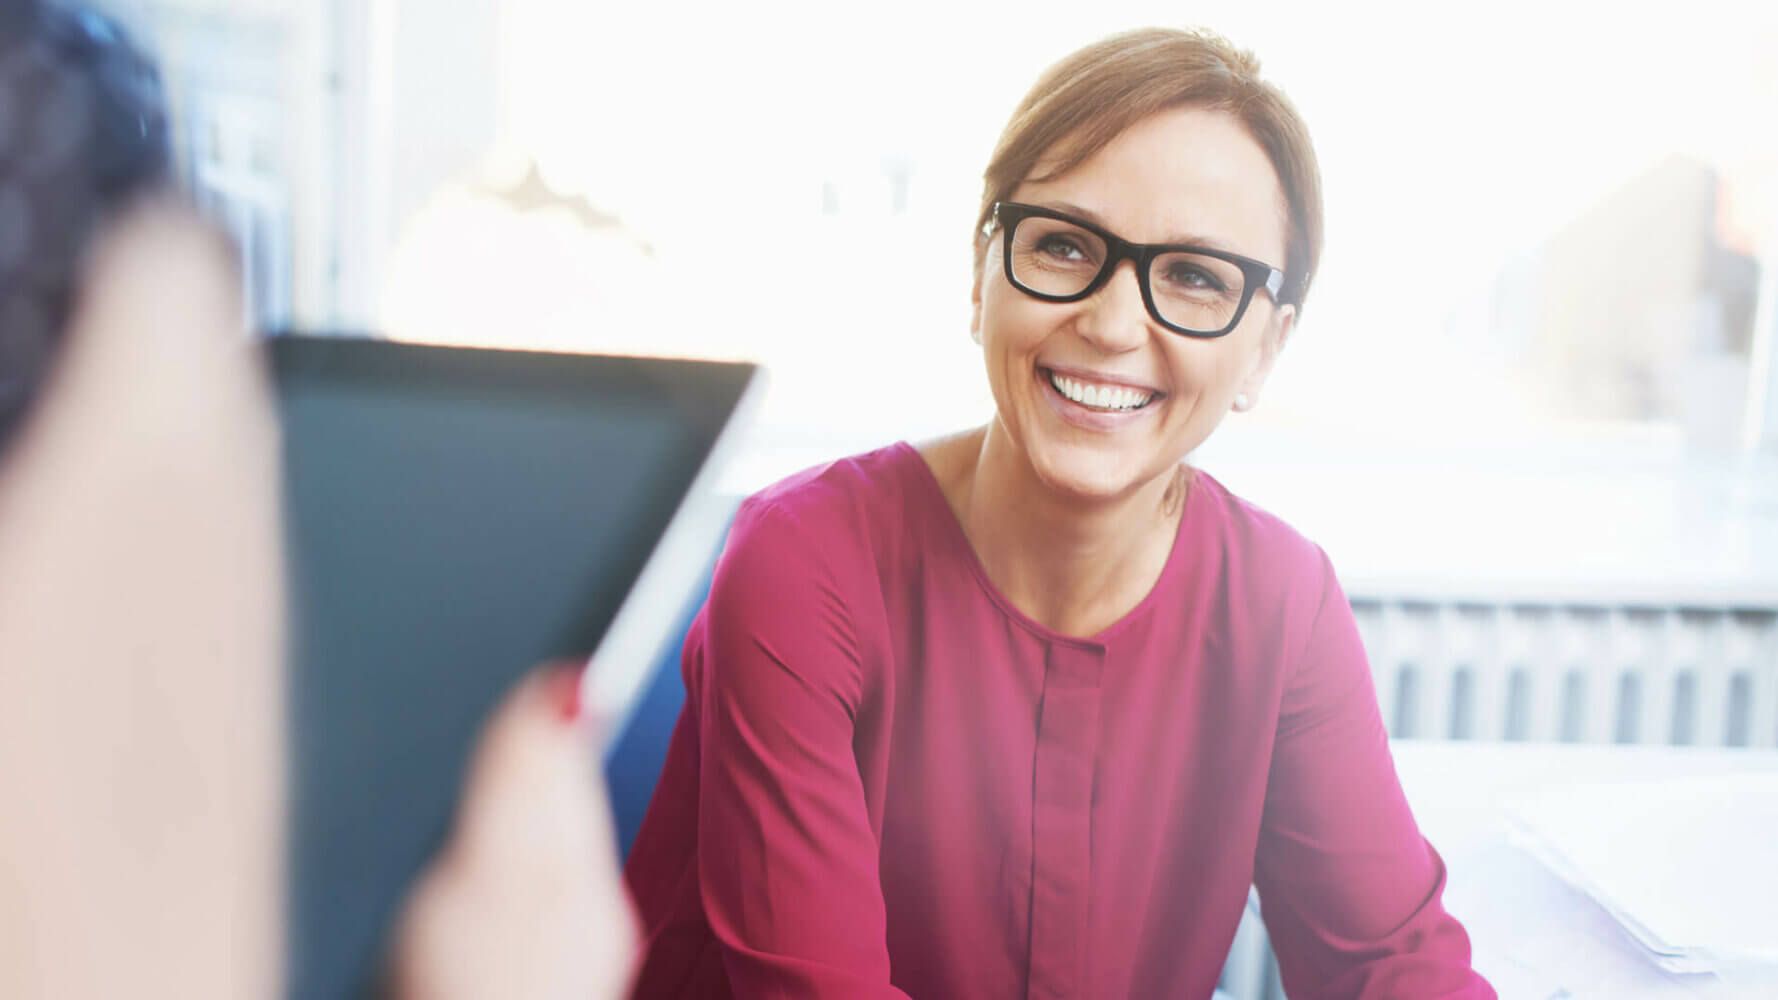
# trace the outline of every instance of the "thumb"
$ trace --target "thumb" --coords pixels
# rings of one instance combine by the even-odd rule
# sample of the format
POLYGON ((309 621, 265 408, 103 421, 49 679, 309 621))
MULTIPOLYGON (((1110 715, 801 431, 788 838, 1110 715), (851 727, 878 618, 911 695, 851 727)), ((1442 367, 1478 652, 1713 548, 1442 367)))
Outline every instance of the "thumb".
POLYGON ((599 739, 594 725, 576 713, 579 665, 558 663, 536 670, 519 683, 489 718, 471 760, 450 850, 461 855, 501 858, 521 854, 537 856, 554 852, 571 852, 609 866, 617 854, 599 761, 599 739))

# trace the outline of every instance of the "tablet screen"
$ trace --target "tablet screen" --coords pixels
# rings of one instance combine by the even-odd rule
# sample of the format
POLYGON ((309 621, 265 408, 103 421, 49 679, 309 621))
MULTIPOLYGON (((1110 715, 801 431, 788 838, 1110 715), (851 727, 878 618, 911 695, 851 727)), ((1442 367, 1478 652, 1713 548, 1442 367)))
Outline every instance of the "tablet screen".
POLYGON ((744 365, 425 347, 359 339, 282 337, 272 342, 284 443, 293 648, 292 996, 306 999, 360 995, 376 973, 387 927, 409 883, 446 831, 466 756, 486 713, 521 675, 542 660, 584 654, 596 646, 736 407, 754 370, 744 365))

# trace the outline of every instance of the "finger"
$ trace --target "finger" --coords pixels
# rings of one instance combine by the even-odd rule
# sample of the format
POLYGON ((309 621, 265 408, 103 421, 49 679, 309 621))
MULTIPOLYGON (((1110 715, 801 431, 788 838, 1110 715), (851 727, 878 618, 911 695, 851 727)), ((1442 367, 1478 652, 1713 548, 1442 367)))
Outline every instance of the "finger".
POLYGON ((491 716, 476 746, 460 807, 453 849, 462 852, 492 853, 517 849, 536 850, 542 845, 615 858, 615 847, 598 754, 598 740, 587 722, 569 713, 575 676, 573 670, 557 665, 532 672, 509 694, 491 716))

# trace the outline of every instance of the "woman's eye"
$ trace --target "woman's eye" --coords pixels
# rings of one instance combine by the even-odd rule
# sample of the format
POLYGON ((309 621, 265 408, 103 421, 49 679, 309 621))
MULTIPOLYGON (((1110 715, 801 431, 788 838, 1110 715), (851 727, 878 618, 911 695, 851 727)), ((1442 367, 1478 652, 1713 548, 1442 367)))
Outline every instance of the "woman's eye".
POLYGON ((1072 260, 1083 259, 1085 254, 1076 242, 1066 237, 1052 235, 1041 240, 1038 245, 1039 251, 1048 255, 1064 259, 1072 260))
POLYGON ((1168 283, 1184 290, 1222 292, 1226 287, 1213 275, 1198 267, 1189 265, 1175 265, 1167 269, 1165 276, 1168 283))

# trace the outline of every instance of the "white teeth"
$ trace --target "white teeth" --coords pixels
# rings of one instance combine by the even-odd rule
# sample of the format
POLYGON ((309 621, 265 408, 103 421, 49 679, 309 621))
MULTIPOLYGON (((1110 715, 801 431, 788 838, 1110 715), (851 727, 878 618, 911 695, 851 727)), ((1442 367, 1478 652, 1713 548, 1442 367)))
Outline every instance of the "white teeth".
POLYGON ((1089 384, 1052 372, 1049 376, 1052 385, 1065 397, 1084 406, 1113 411, 1125 411, 1140 408, 1152 400, 1153 394, 1124 387, 1089 384))

